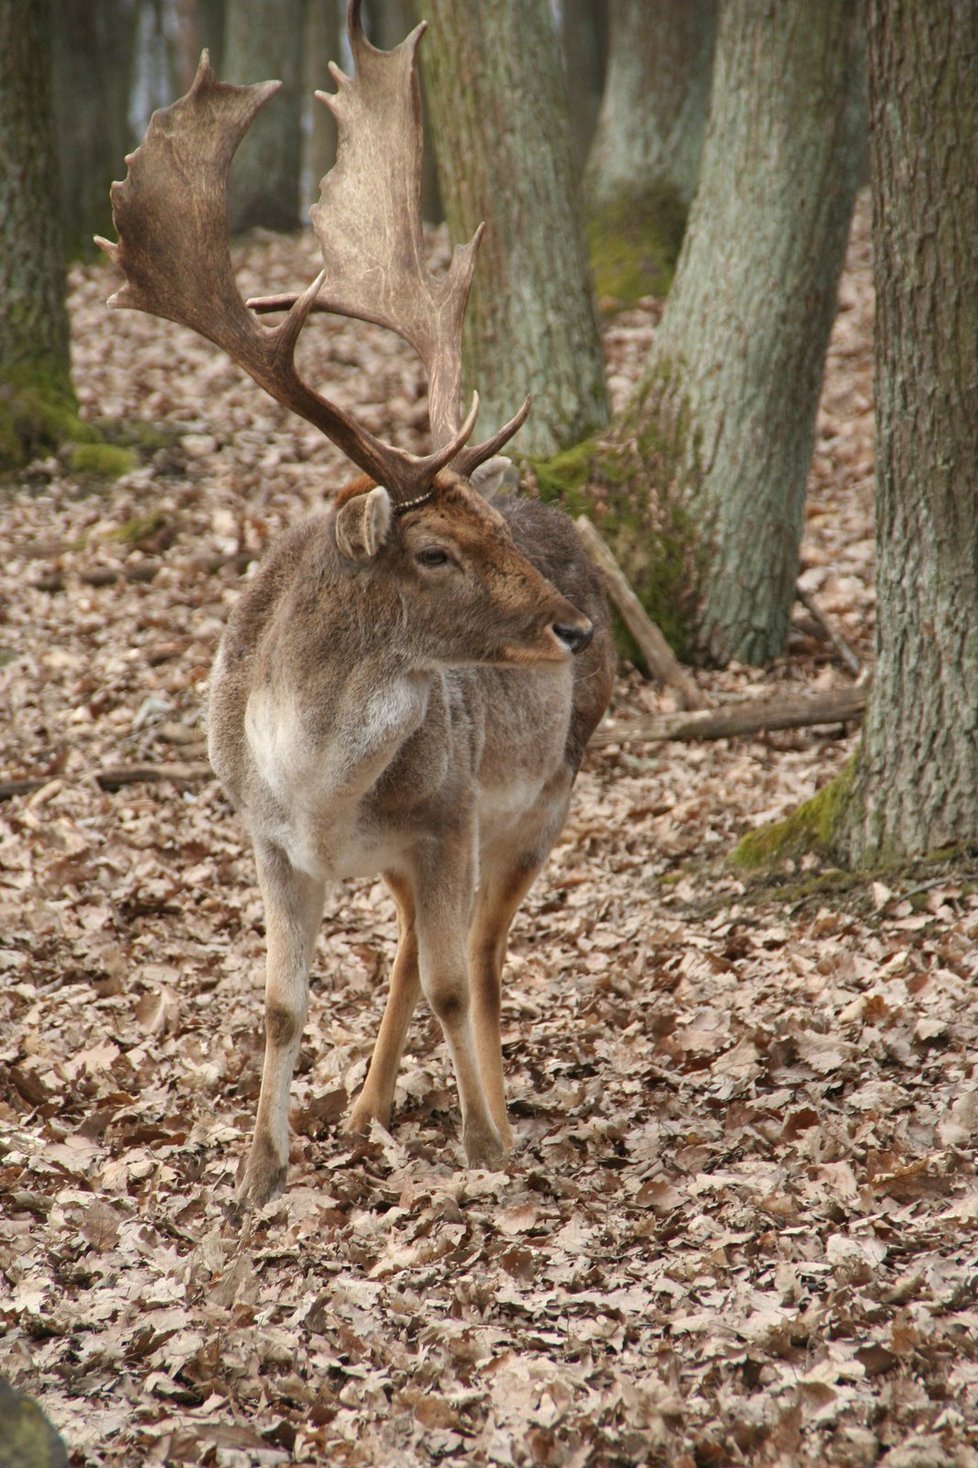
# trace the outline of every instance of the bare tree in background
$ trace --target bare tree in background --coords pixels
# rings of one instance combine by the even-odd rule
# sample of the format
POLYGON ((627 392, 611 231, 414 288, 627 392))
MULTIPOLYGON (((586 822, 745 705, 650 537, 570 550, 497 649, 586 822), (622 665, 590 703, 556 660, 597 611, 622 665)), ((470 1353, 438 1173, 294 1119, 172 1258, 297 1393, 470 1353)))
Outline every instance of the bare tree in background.
POLYGON ((258 225, 279 231, 291 231, 299 226, 301 149, 303 0, 236 0, 227 7, 223 80, 241 84, 273 79, 282 80, 282 89, 260 117, 238 153, 232 170, 230 216, 233 233, 258 225))
POLYGON ((60 189, 60 209, 64 242, 69 257, 94 255, 93 235, 102 234, 112 225, 108 188, 118 173, 121 159, 133 144, 127 115, 132 82, 137 11, 136 0, 60 0, 52 31, 53 97, 60 189))
POLYGON ((303 66, 303 90, 308 122, 303 141, 303 151, 301 195, 303 199, 315 200, 320 180, 335 162, 337 139, 336 124, 330 109, 316 102, 313 97, 316 90, 332 90, 328 68, 329 61, 340 62, 340 0, 307 0, 306 7, 303 66))
POLYGON ((65 299, 65 258, 60 223, 57 162, 52 101, 52 18, 49 0, 0 0, 0 158, 4 159, 0 172, 0 468, 10 468, 71 435, 76 407, 69 374, 69 330, 65 299))
POLYGON ((466 369, 483 398, 480 430, 487 433, 507 419, 513 403, 529 390, 535 407, 517 442, 524 453, 548 454, 575 442, 607 419, 602 350, 595 321, 583 228, 575 194, 566 88, 549 0, 420 0, 419 12, 430 24, 421 59, 436 141, 442 196, 452 239, 468 239, 482 219, 487 222, 466 327, 466 369))
POLYGON ((749 0, 728 0, 720 9, 711 108, 700 173, 675 279, 636 392, 613 430, 602 512, 620 558, 656 616, 673 617, 681 593, 686 593, 686 648, 715 663, 763 663, 783 650, 795 593, 804 500, 827 342, 833 316, 865 133, 864 66, 859 7, 850 0, 782 0, 772 8, 749 0))
POLYGON ((607 0, 562 0, 560 7, 560 34, 570 105, 572 151, 577 171, 583 173, 593 139, 604 88, 607 67, 609 22, 607 0))
POLYGON ((646 204, 656 197, 672 195, 686 211, 695 192, 708 111, 717 15, 717 0, 642 0, 609 0, 610 32, 607 79, 587 170, 587 192, 592 209, 618 211, 646 204))

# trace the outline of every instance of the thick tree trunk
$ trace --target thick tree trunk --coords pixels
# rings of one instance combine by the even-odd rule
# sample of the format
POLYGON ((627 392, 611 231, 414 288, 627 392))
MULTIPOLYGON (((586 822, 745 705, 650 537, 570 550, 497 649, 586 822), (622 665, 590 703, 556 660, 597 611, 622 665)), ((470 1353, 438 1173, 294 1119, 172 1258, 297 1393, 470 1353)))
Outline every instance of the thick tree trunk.
POLYGON ((236 0, 227 9, 223 79, 243 85, 273 78, 282 80, 282 89, 253 124, 235 159, 231 176, 230 226, 235 233, 257 225, 284 232, 298 227, 301 153, 301 96, 303 0, 236 0))
POLYGON ((802 511, 824 361, 856 183, 865 121, 858 7, 849 0, 728 1, 720 13, 710 117, 696 193, 674 282, 638 390, 617 428, 618 443, 631 447, 653 481, 653 491, 679 505, 680 534, 695 541, 686 564, 693 594, 692 643, 709 661, 763 663, 783 650, 797 577, 802 511))
POLYGON ((482 220, 487 222, 466 323, 465 351, 466 379, 483 399, 478 432, 486 434, 510 417, 528 391, 534 395, 533 412, 514 444, 524 453, 546 455, 579 440, 607 419, 602 354, 595 320, 584 237, 574 194, 566 89, 548 0, 421 0, 418 11, 430 24, 420 53, 433 125, 443 201, 452 239, 468 239, 482 220))
POLYGON ((41 446, 59 442, 58 414, 74 412, 74 399, 70 384, 68 320, 65 303, 65 269, 58 204, 58 178, 51 96, 51 15, 48 0, 0 0, 0 202, 0 467, 10 467, 41 446))
POLYGON ((610 40, 607 80, 587 171, 587 193, 592 209, 619 212, 623 205, 662 192, 674 194, 687 209, 695 191, 708 110, 716 26, 716 0, 614 0, 610 0, 610 40))
POLYGON ((913 0, 872 0, 868 29, 876 303, 876 371, 878 600, 877 660, 872 695, 839 838, 843 852, 854 865, 910 857, 953 844, 978 844, 978 332, 978 195, 974 184, 978 148, 978 2, 970 0, 951 6, 921 6, 913 0))

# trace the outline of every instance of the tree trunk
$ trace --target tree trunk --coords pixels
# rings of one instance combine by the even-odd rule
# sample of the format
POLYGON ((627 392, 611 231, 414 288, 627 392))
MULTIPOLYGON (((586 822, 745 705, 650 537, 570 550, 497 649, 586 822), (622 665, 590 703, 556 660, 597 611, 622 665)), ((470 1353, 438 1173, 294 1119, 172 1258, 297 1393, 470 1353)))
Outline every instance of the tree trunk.
POLYGON ((511 416, 528 391, 534 396, 533 412, 514 444, 524 453, 548 455, 579 440, 607 419, 602 353, 595 320, 584 237, 574 195, 566 89, 548 0, 422 0, 418 9, 431 26, 420 51, 433 125, 443 200, 452 240, 468 239, 482 219, 487 221, 466 324, 465 363, 468 386, 478 388, 482 402, 478 432, 487 434, 511 416))
POLYGON ((60 0, 53 33, 54 105, 60 180, 60 207, 63 236, 69 257, 94 255, 93 235, 111 235, 113 225, 108 191, 131 144, 127 110, 133 71, 137 11, 134 0, 60 0))
MULTIPOLYGON (((785 643, 797 576, 803 505, 824 361, 856 183, 865 119, 858 7, 849 0, 728 1, 720 13, 710 117, 695 197, 673 286, 636 392, 615 429, 615 441, 643 469, 658 504, 651 522, 684 545, 691 650, 721 666, 733 659, 760 665, 780 653, 785 643)), ((637 524, 634 477, 628 489, 609 489, 612 512, 637 524)), ((626 569, 649 585, 633 555, 626 569)))
POLYGON ((225 0, 175 0, 178 19, 177 49, 179 58, 175 90, 182 94, 189 90, 197 71, 201 51, 207 48, 214 71, 223 76, 223 45, 226 22, 225 0))
POLYGON ((44 446, 56 444, 63 437, 58 415, 72 415, 76 409, 69 376, 69 333, 65 297, 65 269, 58 204, 58 177, 51 94, 51 15, 48 0, 0 0, 0 158, 4 159, 0 171, 0 467, 10 468, 44 446))
POLYGON ((673 194, 687 210, 695 192, 708 111, 716 26, 717 0, 643 0, 610 0, 610 41, 607 80, 587 171, 587 190, 591 209, 619 211, 623 206, 658 193, 673 194))
POLYGON ((330 110, 314 99, 316 89, 331 92, 335 89, 327 67, 330 61, 341 63, 339 0, 309 0, 306 11, 303 66, 304 104, 310 107, 308 128, 304 136, 301 197, 305 207, 316 201, 321 179, 336 162, 337 133, 335 120, 330 110))
POLYGON ((842 852, 857 866, 915 856, 952 844, 978 845, 978 355, 978 197, 975 190, 975 159, 978 153, 978 2, 924 8, 910 0, 872 0, 868 29, 876 304, 877 549, 877 660, 872 695, 839 836, 842 852))
POLYGON ((593 143, 607 72, 609 19, 607 0, 562 0, 560 19, 560 37, 569 97, 574 100, 570 110, 572 152, 577 175, 582 175, 593 143))
POLYGON ((275 78, 283 81, 281 90, 256 120, 236 156, 230 177, 230 226, 233 234, 255 226, 282 231, 295 230, 299 224, 301 141, 300 135, 303 16, 303 0, 237 0, 227 8, 225 43, 225 80, 242 84, 275 78))

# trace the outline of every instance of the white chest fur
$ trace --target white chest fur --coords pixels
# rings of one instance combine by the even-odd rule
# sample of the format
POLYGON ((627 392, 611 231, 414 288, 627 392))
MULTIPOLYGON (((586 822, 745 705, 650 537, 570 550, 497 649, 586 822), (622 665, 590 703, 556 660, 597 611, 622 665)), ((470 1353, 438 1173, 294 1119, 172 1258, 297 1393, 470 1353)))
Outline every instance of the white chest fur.
POLYGON ((392 679, 373 688, 361 699, 340 699, 328 718, 314 708, 303 708, 296 699, 258 689, 249 696, 245 718, 246 739, 261 781, 272 796, 276 813, 263 833, 286 851, 294 867, 328 879, 375 874, 397 855, 398 840, 362 820, 362 801, 423 719, 427 701, 427 687, 416 679, 392 679))

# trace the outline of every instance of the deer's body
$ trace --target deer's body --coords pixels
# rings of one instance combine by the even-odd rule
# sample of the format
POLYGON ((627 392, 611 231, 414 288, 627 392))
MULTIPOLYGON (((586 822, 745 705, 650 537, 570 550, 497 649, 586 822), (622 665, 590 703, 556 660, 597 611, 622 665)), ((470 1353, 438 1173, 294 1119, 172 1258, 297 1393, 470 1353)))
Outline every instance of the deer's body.
POLYGON ((268 1017, 263 1102, 246 1185, 251 1196, 264 1197, 281 1184, 287 1153, 287 1088, 306 1011, 306 974, 329 882, 383 873, 398 903, 401 937, 384 1028, 353 1123, 389 1122, 397 1065, 419 989, 425 989, 446 1030, 462 1098, 467 1156, 472 1163, 498 1163, 509 1140, 499 1056, 499 986, 509 922, 564 824, 572 784, 586 742, 608 699, 612 663, 603 600, 596 576, 564 515, 518 498, 489 505, 460 481, 403 520, 375 555, 355 560, 338 548, 335 510, 286 532, 244 593, 229 623, 213 671, 209 723, 211 761, 246 820, 255 845, 268 914, 268 1017), (554 615, 574 618, 569 602, 596 630, 577 658, 553 644, 554 615), (459 562, 426 570, 414 557, 436 544, 459 562))
POLYGON ((449 624, 428 629, 416 612, 420 577, 389 574, 396 551, 368 570, 343 556, 336 546, 332 515, 320 515, 284 533, 242 596, 224 636, 211 678, 209 721, 211 762, 255 834, 281 845, 297 868, 326 881, 375 874, 432 823, 475 799, 486 839, 501 837, 540 796, 559 768, 575 774, 585 745, 607 701, 607 634, 598 580, 565 516, 535 502, 502 499, 496 508, 515 545, 601 632, 595 645, 572 662, 554 658, 548 665, 506 666, 501 651, 469 642, 470 629, 458 619, 460 597, 449 595, 438 612, 449 624))
POLYGON ((155 116, 112 196, 120 243, 101 242, 127 275, 112 301, 189 325, 222 347, 275 397, 321 428, 363 471, 324 515, 286 532, 242 595, 218 652, 211 683, 209 742, 212 764, 251 830, 265 903, 267 940, 266 1045, 256 1127, 240 1196, 261 1204, 282 1186, 287 1165, 289 1089, 307 1007, 308 971, 329 882, 381 872, 397 903, 400 935, 381 1032, 350 1124, 388 1123, 408 1022, 422 991, 442 1024, 458 1083, 466 1158, 471 1165, 497 1165, 509 1143, 499 1030, 501 973, 511 919, 560 832, 580 757, 609 697, 614 659, 599 582, 569 520, 529 500, 484 500, 479 488, 500 466, 494 455, 523 424, 530 400, 488 440, 471 444, 478 399, 460 425, 461 325, 479 238, 456 250, 446 276, 435 281, 425 268, 420 213, 420 101, 415 54, 423 25, 393 52, 377 52, 362 35, 359 0, 350 0, 348 20, 354 79, 330 67, 339 91, 322 99, 338 119, 339 152, 311 215, 326 267, 302 295, 248 303, 289 314, 273 331, 259 325, 237 292, 226 241, 226 183, 234 149, 277 83, 238 88, 218 82, 205 53, 190 93, 155 116), (300 378, 293 360, 297 338, 310 311, 321 308, 390 326, 417 349, 428 375, 432 450, 421 459, 380 440, 300 378))

